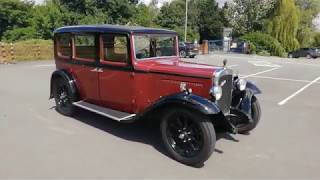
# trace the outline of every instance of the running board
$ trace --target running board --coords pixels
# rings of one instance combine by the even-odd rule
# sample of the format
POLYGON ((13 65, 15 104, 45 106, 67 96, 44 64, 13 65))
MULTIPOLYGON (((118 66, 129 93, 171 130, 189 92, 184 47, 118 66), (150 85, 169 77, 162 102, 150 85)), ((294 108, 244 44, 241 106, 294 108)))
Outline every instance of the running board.
POLYGON ((74 102, 73 105, 90 111, 101 115, 112 119, 117 121, 121 121, 132 120, 132 118, 136 116, 136 114, 131 114, 124 112, 119 111, 107 108, 99 106, 83 101, 77 101, 79 102, 74 102))

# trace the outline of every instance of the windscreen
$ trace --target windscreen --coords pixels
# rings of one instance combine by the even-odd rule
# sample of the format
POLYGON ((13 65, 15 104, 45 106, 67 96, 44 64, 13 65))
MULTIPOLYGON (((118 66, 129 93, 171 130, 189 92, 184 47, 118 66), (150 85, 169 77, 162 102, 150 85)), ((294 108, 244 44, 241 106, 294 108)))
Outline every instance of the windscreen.
POLYGON ((143 35, 135 35, 134 37, 135 53, 136 59, 140 60, 145 59, 157 57, 177 56, 176 45, 176 36, 172 35, 153 35, 145 34, 143 35))

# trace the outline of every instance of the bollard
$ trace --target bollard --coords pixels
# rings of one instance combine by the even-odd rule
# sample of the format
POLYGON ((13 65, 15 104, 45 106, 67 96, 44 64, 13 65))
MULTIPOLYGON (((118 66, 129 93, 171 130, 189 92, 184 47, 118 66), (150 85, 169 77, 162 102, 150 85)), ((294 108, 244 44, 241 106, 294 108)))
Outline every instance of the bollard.
POLYGON ((0 62, 3 63, 6 61, 6 51, 4 43, 2 43, 0 44, 1 48, 0 46, 1 55, 0 60, 1 58, 0 62))
POLYGON ((14 51, 14 47, 13 43, 10 43, 10 51, 11 61, 13 62, 15 59, 14 51))
POLYGON ((40 45, 38 45, 37 48, 37 56, 39 60, 40 58, 41 52, 40 45))

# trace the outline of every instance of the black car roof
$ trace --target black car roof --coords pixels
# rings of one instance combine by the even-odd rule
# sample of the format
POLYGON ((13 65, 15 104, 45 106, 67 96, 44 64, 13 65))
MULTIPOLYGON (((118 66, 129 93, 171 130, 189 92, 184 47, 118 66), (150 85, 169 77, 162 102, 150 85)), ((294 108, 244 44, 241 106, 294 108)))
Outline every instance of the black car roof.
POLYGON ((72 33, 89 32, 114 33, 131 33, 129 34, 136 33, 141 33, 160 34, 174 34, 174 35, 178 34, 174 31, 165 29, 155 28, 151 28, 136 26, 132 26, 114 25, 110 25, 106 24, 104 25, 86 25, 68 26, 62 27, 55 30, 54 33, 67 33, 74 32, 72 33))

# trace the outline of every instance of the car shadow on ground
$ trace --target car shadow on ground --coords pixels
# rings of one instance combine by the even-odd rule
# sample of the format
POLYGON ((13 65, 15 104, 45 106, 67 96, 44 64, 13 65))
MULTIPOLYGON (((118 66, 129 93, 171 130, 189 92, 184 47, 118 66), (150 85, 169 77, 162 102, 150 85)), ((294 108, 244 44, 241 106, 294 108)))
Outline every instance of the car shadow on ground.
MULTIPOLYGON (((74 119, 96 128, 105 132, 126 140, 131 141, 137 142, 153 146, 159 152, 168 157, 170 157, 162 143, 159 128, 156 124, 152 123, 152 119, 147 119, 130 123, 121 123, 96 114, 92 112, 80 109, 77 109, 76 113, 73 117, 74 119)), ((234 138, 232 134, 221 132, 217 132, 217 142, 221 139, 226 139, 234 142, 238 142, 238 140, 234 138)), ((215 149, 216 154, 223 154, 223 150, 215 149)))

